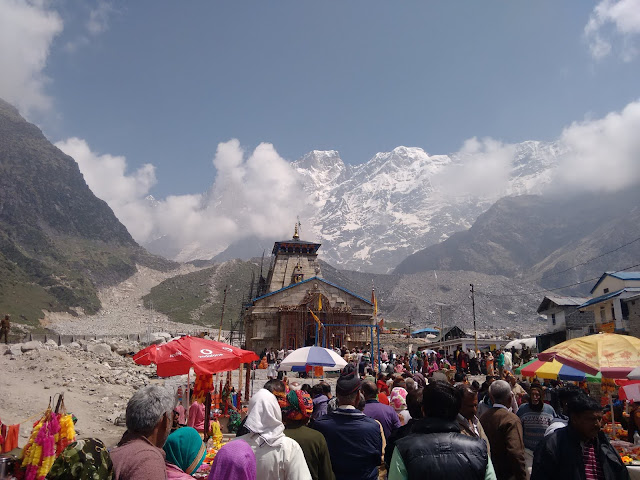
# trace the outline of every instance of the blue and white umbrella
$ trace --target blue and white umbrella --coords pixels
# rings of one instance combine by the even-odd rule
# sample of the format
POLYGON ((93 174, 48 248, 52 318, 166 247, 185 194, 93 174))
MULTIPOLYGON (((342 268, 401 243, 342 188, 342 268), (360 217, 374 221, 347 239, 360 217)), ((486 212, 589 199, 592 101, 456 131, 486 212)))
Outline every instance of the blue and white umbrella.
POLYGON ((323 367, 324 370, 340 370, 347 365, 346 361, 332 350, 315 346, 301 347, 285 357, 277 370, 286 371, 304 371, 308 367, 323 367))

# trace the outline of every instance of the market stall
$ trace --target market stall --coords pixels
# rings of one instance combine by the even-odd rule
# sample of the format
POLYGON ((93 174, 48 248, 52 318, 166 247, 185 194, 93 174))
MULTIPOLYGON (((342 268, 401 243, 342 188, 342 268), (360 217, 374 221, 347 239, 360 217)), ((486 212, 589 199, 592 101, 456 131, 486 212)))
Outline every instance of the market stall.
MULTIPOLYGON (((187 374, 186 396, 188 409, 191 369, 195 372, 194 398, 205 405, 205 414, 204 439, 207 444, 207 457, 197 474, 205 476, 216 453, 224 443, 219 420, 220 412, 225 412, 231 400, 230 372, 239 369, 239 381, 238 392, 242 387, 242 368, 243 364, 259 360, 258 356, 253 352, 241 349, 224 343, 197 337, 185 336, 159 346, 152 345, 138 352, 134 357, 134 362, 144 365, 156 364, 158 377, 168 377, 187 374), (215 383, 212 375, 227 372, 227 378, 223 385, 223 379, 215 383), (212 414, 212 410, 219 413, 212 414)), ((240 398, 236 403, 240 406, 240 398)), ((247 367, 247 374, 251 371, 247 367)))
POLYGON ((601 390, 606 397, 612 410, 606 414, 603 431, 608 435, 627 467, 631 478, 640 480, 640 445, 636 445, 626 442, 628 438, 628 432, 622 428, 622 424, 617 422, 614 413, 613 396, 617 389, 621 389, 620 399, 635 400, 635 396, 640 396, 640 387, 636 386, 636 381, 629 378, 639 376, 638 367, 640 363, 640 339, 632 336, 606 333, 602 333, 594 335, 572 339, 551 347, 538 355, 538 359, 547 363, 546 369, 550 369, 554 361, 593 376, 594 380, 600 375, 601 390))

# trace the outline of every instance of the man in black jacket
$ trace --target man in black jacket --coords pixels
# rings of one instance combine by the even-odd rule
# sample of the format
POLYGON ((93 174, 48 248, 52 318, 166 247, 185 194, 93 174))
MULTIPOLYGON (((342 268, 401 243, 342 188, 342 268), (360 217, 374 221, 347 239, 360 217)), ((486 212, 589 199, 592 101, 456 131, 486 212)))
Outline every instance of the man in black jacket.
POLYGON ((361 382, 354 367, 347 365, 344 369, 336 384, 336 391, 339 407, 314 421, 312 427, 324 436, 328 447, 333 471, 337 480, 378 480, 379 466, 381 462, 383 437, 380 424, 356 408, 362 398, 360 391, 361 382))
POLYGON ((425 418, 416 421, 413 425, 411 434, 398 440, 391 461, 388 480, 409 480, 427 478, 431 480, 449 480, 458 478, 482 480, 486 478, 496 478, 487 451, 487 445, 483 440, 462 435, 456 420, 462 401, 462 392, 446 383, 435 381, 426 386, 423 391, 423 410, 425 418))
POLYGON ((535 452, 531 480, 583 480, 587 479, 610 480, 629 480, 629 474, 621 459, 605 435, 601 430, 602 410, 598 402, 583 394, 571 398, 567 405, 569 418, 568 426, 555 431, 541 441, 535 452))

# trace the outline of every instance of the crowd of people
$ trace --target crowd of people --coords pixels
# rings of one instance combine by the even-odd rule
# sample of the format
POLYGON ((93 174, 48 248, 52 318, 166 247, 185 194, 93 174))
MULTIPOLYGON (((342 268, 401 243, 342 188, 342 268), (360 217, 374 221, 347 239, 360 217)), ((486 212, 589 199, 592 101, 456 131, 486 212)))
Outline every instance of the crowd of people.
MULTIPOLYGON (((334 396, 329 384, 321 382, 313 386, 288 379, 271 379, 251 397, 247 416, 234 439, 221 447, 213 461, 208 479, 374 480, 475 478, 479 479, 518 480, 628 479, 628 473, 619 456, 601 430, 602 406, 579 387, 520 382, 507 372, 486 378, 482 385, 475 381, 469 382, 464 371, 457 371, 451 379, 439 372, 404 371, 374 375, 368 367, 361 373, 358 361, 345 366, 337 380, 334 396)), ((202 436, 194 427, 183 427, 171 432, 175 408, 175 393, 160 386, 150 386, 137 391, 128 403, 126 411, 127 430, 118 445, 109 452, 98 439, 84 439, 72 444, 56 461, 48 478, 100 478, 122 480, 188 479, 202 465, 206 452, 202 436)))

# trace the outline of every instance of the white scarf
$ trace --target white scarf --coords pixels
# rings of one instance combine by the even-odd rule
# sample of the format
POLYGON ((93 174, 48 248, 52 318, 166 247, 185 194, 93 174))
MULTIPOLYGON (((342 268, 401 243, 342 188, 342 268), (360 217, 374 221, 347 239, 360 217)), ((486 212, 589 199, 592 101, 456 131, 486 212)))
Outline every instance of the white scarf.
POLYGON ((258 391, 250 400, 249 405, 249 411, 245 425, 248 430, 260 436, 262 440, 270 446, 272 446, 280 439, 284 437, 284 426, 282 422, 282 415, 281 410, 275 395, 263 388, 258 391))

